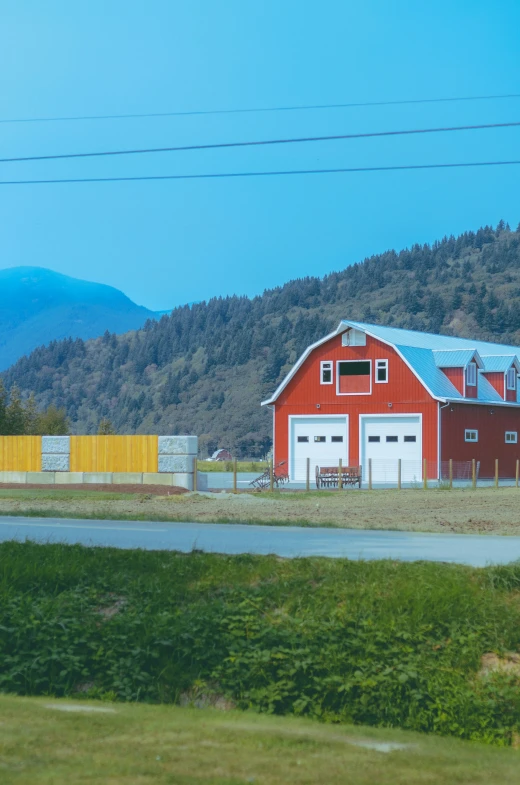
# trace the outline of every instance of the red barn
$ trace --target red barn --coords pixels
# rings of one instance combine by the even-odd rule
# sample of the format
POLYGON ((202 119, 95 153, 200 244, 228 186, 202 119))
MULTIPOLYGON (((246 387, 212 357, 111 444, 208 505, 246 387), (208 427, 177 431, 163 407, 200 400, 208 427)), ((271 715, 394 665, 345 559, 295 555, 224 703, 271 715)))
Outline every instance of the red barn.
POLYGON ((364 478, 371 458, 373 482, 391 481, 397 477, 397 463, 400 458, 403 482, 422 478, 423 459, 427 459, 429 478, 439 478, 443 461, 468 462, 474 459, 480 462, 480 477, 492 477, 497 458, 501 477, 515 477, 516 460, 520 457, 518 434, 520 430, 520 347, 438 335, 343 320, 334 332, 308 347, 270 399, 262 403, 274 411, 274 462, 287 461, 290 480, 305 482, 307 458, 311 461, 311 477, 317 466, 336 465, 340 457, 345 465, 362 465, 364 478))

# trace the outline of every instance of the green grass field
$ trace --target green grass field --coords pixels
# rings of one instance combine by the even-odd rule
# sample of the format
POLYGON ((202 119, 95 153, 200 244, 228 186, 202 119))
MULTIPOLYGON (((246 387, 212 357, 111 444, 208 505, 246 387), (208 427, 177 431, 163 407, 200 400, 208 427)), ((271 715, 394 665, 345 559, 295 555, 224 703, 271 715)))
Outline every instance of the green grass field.
MULTIPOLYGON (((234 468, 234 464, 233 461, 198 461, 198 470, 201 472, 232 472, 234 468)), ((268 469, 269 465, 267 461, 237 461, 237 472, 257 472, 261 474, 268 469)))
POLYGON ((47 698, 34 699, 0 696, 0 780, 3 785, 106 785, 162 785, 346 785, 517 785, 519 779, 520 753, 515 750, 495 748, 479 744, 416 734, 354 726, 328 726, 300 719, 268 717, 250 713, 223 712, 165 706, 59 701, 47 698), (389 744, 407 745, 387 753, 379 751, 370 745, 389 744), (61 711, 48 705, 71 709, 77 705, 102 711, 61 711))

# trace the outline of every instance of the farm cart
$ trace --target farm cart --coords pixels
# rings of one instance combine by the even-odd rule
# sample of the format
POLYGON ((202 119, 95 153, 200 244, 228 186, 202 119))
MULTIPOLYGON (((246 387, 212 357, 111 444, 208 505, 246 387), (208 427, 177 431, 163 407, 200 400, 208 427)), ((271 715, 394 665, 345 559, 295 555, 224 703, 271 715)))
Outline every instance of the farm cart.
MULTIPOLYGON (((316 486, 318 489, 325 488, 339 488, 339 466, 327 467, 316 466, 316 486)), ((348 467, 342 467, 341 474, 343 488, 356 485, 361 489, 362 475, 362 470, 361 466, 352 466, 348 467)))

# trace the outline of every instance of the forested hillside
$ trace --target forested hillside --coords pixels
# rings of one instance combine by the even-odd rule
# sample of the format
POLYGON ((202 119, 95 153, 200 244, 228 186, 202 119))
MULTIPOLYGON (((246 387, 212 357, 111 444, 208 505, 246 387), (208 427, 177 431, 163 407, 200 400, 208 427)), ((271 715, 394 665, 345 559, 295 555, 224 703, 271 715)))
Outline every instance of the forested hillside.
POLYGON ((490 227, 399 252, 388 251, 325 277, 295 280, 252 299, 231 296, 178 308, 158 322, 148 321, 142 330, 119 336, 106 332, 102 338, 85 342, 81 339, 53 342, 19 361, 3 375, 7 387, 17 384, 26 396, 33 390, 40 407, 52 404, 65 409, 75 432, 96 432, 101 418, 109 418, 118 433, 198 433, 203 455, 219 446, 228 446, 240 456, 260 456, 270 447, 272 414, 259 406, 307 345, 329 332, 343 317, 435 332, 520 344, 520 225, 515 232, 502 222, 494 229, 490 227))

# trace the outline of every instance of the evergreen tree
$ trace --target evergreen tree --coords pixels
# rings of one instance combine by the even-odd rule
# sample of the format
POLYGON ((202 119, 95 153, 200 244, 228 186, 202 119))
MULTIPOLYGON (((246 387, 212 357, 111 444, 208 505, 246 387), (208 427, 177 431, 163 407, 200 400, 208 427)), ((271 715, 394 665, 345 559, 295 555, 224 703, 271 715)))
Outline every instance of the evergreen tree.
POLYGON ((32 391, 24 407, 25 419, 25 434, 30 435, 39 434, 40 413, 39 413, 34 393, 32 391))
POLYGON ((6 411, 7 401, 7 394, 2 380, 0 378, 0 435, 5 435, 8 433, 7 426, 7 415, 6 411))
POLYGON ((264 382, 276 383, 280 374, 282 368, 286 361, 286 355, 280 343, 276 342, 269 352, 269 358, 264 370, 263 379, 264 382))
POLYGON ((70 428, 66 414, 65 409, 58 409, 52 403, 46 411, 40 414, 38 427, 40 435, 68 435, 70 432, 70 428))
POLYGON ((98 428, 98 435, 114 435, 115 431, 113 426, 111 422, 108 418, 101 418, 98 428))
POLYGON ((24 435, 26 432, 26 416, 24 406, 21 397, 19 388, 15 385, 11 389, 9 398, 9 402, 6 409, 7 431, 7 435, 24 435))

